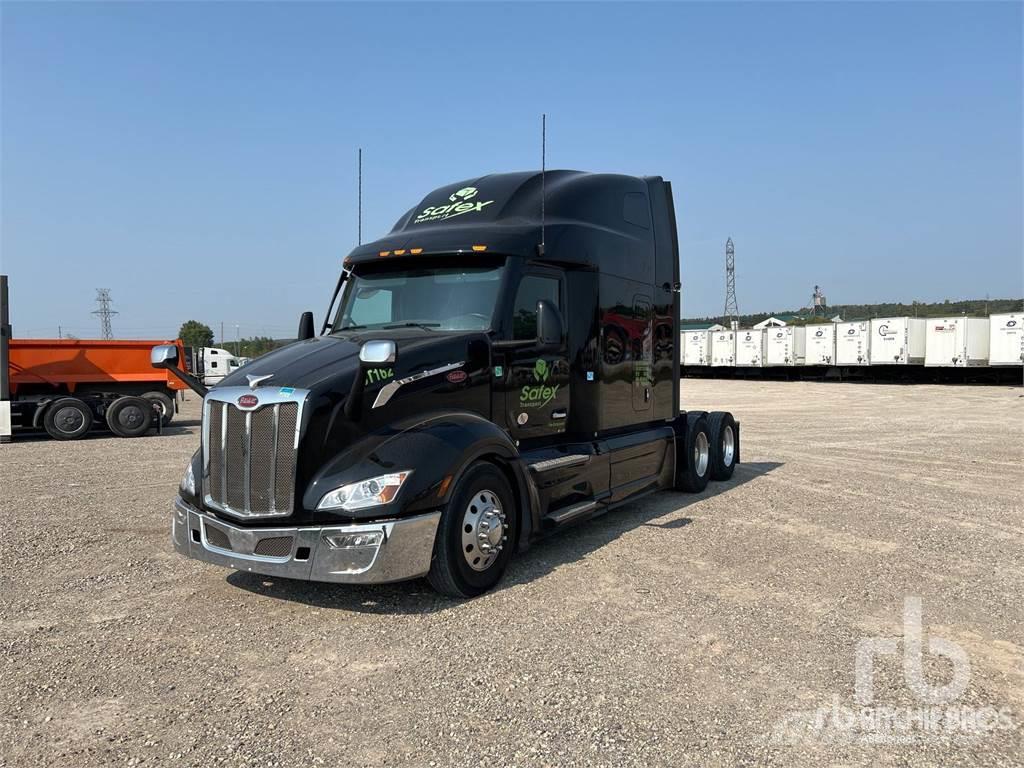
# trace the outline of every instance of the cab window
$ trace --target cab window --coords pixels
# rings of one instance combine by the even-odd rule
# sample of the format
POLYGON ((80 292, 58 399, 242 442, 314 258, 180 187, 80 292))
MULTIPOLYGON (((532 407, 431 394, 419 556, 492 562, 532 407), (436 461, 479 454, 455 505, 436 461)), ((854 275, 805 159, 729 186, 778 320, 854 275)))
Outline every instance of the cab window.
POLYGON ((559 282, 556 278, 537 275, 526 275, 521 281, 516 296, 513 312, 513 340, 527 340, 536 338, 537 332, 537 302, 545 298, 561 310, 559 282))

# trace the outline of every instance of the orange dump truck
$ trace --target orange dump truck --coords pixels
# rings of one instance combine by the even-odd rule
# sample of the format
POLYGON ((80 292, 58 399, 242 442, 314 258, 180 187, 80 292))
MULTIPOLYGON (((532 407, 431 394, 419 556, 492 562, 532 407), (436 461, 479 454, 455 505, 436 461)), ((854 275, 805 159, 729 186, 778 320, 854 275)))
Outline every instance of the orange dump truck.
POLYGON ((153 368, 150 361, 151 347, 161 344, 175 344, 179 349, 179 360, 185 359, 182 341, 144 340, 87 340, 13 339, 3 306, 0 322, 0 439, 16 430, 44 430, 56 439, 77 439, 96 427, 105 427, 122 436, 144 434, 158 418, 165 424, 169 423, 176 411, 177 393, 186 386, 166 370, 153 368))

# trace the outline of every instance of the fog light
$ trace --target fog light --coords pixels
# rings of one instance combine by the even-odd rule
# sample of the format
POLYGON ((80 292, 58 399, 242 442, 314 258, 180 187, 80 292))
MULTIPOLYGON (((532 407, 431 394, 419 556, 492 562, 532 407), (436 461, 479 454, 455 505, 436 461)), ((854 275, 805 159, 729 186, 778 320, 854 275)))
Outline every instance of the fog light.
POLYGON ((325 535, 324 539, 329 546, 333 549, 354 549, 359 548, 378 547, 384 542, 384 536, 383 531, 369 531, 371 532, 351 533, 344 533, 325 535))

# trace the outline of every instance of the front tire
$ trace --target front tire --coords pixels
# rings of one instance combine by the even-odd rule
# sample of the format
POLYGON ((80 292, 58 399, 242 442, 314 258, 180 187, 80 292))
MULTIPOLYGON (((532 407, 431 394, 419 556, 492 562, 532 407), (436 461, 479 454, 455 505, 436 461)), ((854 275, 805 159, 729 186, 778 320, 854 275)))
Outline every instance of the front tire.
POLYGON ((488 462, 481 461, 472 464, 459 481, 441 518, 436 537, 433 558, 427 578, 432 587, 439 592, 452 598, 471 598, 491 589, 501 578, 509 562, 516 539, 515 530, 517 519, 513 493, 505 476, 496 466, 488 462))

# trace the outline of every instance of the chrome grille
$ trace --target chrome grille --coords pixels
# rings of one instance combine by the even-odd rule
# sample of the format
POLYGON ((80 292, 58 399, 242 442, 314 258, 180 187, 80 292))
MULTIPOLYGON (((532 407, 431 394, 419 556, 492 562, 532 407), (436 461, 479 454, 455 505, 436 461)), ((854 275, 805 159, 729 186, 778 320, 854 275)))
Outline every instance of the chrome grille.
POLYGON ((209 506, 239 517, 266 517, 288 515, 293 509, 298 427, 305 391, 234 388, 210 391, 206 400, 203 436, 205 471, 205 500, 209 506), (235 404, 239 397, 246 394, 259 396, 260 403, 255 409, 242 409, 235 404))

